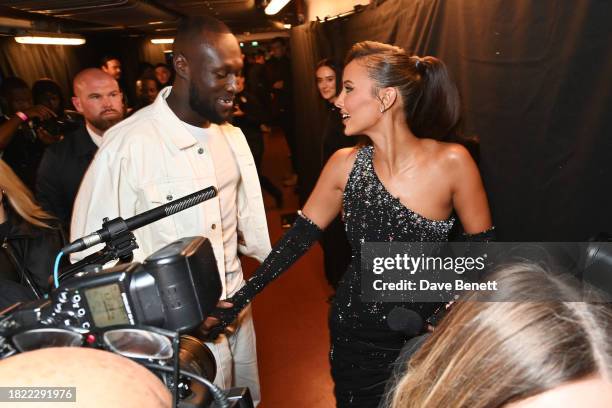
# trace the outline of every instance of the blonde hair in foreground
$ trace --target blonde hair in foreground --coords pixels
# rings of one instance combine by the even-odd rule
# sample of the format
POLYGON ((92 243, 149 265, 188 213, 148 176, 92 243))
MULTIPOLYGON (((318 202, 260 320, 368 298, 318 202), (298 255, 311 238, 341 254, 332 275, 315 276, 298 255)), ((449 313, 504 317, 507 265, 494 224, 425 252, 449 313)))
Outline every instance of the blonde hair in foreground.
POLYGON ((47 228, 52 228, 46 221, 54 219, 51 215, 45 212, 34 200, 32 194, 19 178, 13 171, 4 161, 0 159, 0 187, 3 191, 4 201, 8 202, 13 211, 19 215, 23 219, 30 224, 40 227, 47 228))
POLYGON ((545 271, 535 264, 522 263, 503 268, 488 279, 497 280, 499 286, 507 289, 503 295, 487 299, 477 299, 475 293, 455 305, 447 317, 409 362, 407 374, 396 385, 391 404, 391 408, 494 408, 535 395, 565 383, 597 374, 608 381, 612 380, 612 312, 608 303, 568 302, 560 299, 582 299, 581 292, 566 281, 545 271))

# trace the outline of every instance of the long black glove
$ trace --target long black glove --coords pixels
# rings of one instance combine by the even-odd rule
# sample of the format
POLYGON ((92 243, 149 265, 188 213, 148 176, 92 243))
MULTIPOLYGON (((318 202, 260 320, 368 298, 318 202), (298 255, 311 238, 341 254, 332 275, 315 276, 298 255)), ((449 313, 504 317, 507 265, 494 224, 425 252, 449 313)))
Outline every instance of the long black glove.
POLYGON ((496 235, 495 226, 493 226, 488 229, 482 232, 474 234, 463 233, 460 240, 467 242, 491 242, 496 241, 496 235))
POLYGON ((235 320, 242 309, 251 302, 254 296, 264 289, 268 284, 279 276, 304 254, 321 236, 322 230, 300 212, 293 225, 275 245, 269 255, 242 288, 226 301, 233 303, 233 307, 227 309, 217 308, 210 314, 220 320, 220 324, 211 331, 210 337, 214 338, 227 326, 235 320))

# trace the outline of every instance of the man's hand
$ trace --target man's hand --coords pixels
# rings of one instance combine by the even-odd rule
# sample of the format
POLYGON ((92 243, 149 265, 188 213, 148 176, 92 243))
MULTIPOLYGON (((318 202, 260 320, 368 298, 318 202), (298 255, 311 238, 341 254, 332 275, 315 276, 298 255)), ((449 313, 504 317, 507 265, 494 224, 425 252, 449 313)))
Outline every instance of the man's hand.
POLYGON ((63 139, 63 135, 53 135, 51 134, 43 128, 42 127, 37 129, 36 128, 36 132, 38 139, 46 145, 52 144, 60 141, 63 139))
MULTIPOLYGON (((221 321, 216 317, 211 315, 206 318, 197 331, 207 339, 214 340, 222 330, 224 328, 218 327, 221 321)), ((229 309, 233 307, 232 303, 222 300, 217 303, 216 308, 219 309, 229 309)))
POLYGON ((273 89, 280 90, 284 88, 284 82, 283 80, 279 80, 275 82, 274 81, 273 86, 272 84, 273 89))
POLYGON ((41 119, 39 120, 44 120, 48 119, 52 117, 58 117, 52 110, 45 106, 41 105, 35 105, 23 111, 30 119, 35 117, 41 119))

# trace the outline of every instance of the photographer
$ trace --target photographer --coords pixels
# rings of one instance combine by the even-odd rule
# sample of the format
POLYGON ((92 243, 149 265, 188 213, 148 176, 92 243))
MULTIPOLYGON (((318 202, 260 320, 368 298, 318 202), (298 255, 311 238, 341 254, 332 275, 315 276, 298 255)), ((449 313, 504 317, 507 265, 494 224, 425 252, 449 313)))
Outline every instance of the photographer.
POLYGON ((66 109, 65 97, 58 83, 49 78, 43 78, 36 81, 32 87, 32 96, 35 105, 44 105, 58 115, 38 124, 52 135, 57 136, 62 139, 65 134, 74 130, 82 123, 82 116, 75 111, 66 109))
POLYGON ((85 69, 76 75, 73 82, 74 92, 73 103, 78 111, 83 115, 85 122, 80 124, 75 130, 66 134, 64 140, 46 150, 39 167, 36 188, 36 196, 44 209, 58 218, 65 230, 69 228, 73 205, 81 181, 102 140, 104 134, 108 128, 122 120, 124 116, 124 109, 121 92, 117 81, 111 76, 98 69, 85 69))
POLYGON ((4 80, 0 89, 0 97, 5 105, 3 108, 8 114, 0 118, 0 149, 3 153, 2 157, 28 187, 33 191, 35 184, 36 172, 46 146, 58 141, 61 137, 52 135, 42 127, 37 127, 33 121, 43 121, 57 116, 51 109, 42 105, 32 105, 32 94, 25 81, 15 76, 4 80))

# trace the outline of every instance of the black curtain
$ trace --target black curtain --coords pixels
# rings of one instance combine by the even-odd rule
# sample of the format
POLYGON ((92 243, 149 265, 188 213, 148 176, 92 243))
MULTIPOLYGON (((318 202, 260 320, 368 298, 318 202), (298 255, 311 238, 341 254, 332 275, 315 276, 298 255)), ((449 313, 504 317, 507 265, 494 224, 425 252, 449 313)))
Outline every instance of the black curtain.
POLYGON ((583 240, 595 233, 605 231, 612 232, 612 217, 608 214, 612 206, 612 116, 612 2, 605 0, 513 0, 389 0, 348 17, 320 23, 313 22, 293 29, 291 40, 295 82, 304 86, 295 86, 296 118, 303 171, 316 178, 318 169, 307 164, 314 162, 313 152, 320 150, 320 102, 314 85, 314 64, 321 57, 342 58, 353 43, 364 40, 373 40, 396 44, 417 55, 433 55, 445 61, 462 94, 466 134, 479 136, 481 141, 481 168, 499 238, 503 240, 535 240, 560 241, 583 240))
POLYGON ((137 79, 138 64, 145 61, 154 64, 165 61, 163 50, 172 48, 167 45, 152 45, 148 39, 140 37, 127 37, 121 34, 111 33, 100 33, 86 36, 87 44, 80 46, 37 45, 16 43, 12 37, 0 38, 0 77, 17 76, 25 80, 30 86, 37 80, 44 77, 52 78, 60 84, 68 105, 72 94, 72 79, 80 70, 90 67, 99 67, 101 58, 106 55, 115 55, 121 60, 123 69, 121 84, 126 91, 131 102, 135 101, 135 94, 134 85, 137 79))
POLYGON ((51 78, 58 82, 64 93, 65 100, 68 104, 72 95, 71 86, 72 77, 82 68, 78 54, 78 47, 72 46, 42 45, 22 44, 16 43, 12 37, 0 38, 0 72, 3 77, 16 76, 25 80, 30 87, 37 80, 44 77, 51 78))

